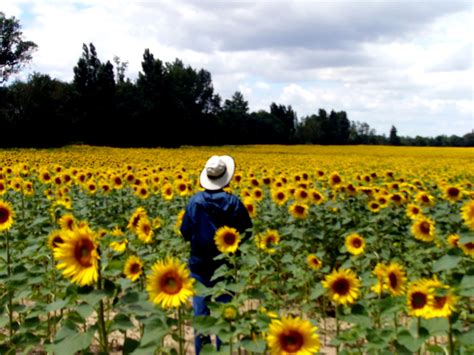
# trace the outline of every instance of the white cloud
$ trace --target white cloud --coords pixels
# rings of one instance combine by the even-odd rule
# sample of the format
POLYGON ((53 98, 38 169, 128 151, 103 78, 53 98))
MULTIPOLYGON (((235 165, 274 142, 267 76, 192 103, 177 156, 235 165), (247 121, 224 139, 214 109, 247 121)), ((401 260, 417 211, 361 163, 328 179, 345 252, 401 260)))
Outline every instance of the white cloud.
POLYGON ((39 47, 29 68, 68 81, 72 80, 74 66, 81 55, 83 43, 93 42, 102 61, 111 60, 115 54, 129 63, 127 75, 134 79, 140 70, 143 53, 146 47, 159 59, 170 62, 179 57, 186 64, 211 71, 215 89, 225 100, 239 89, 249 102, 251 110, 267 109, 271 102, 292 105, 300 117, 315 112, 320 108, 345 110, 351 120, 365 121, 380 132, 387 132, 392 124, 396 125, 400 134, 434 135, 443 133, 462 134, 473 129, 472 83, 473 79, 472 50, 473 16, 471 3, 467 2, 354 1, 263 1, 259 2, 171 1, 109 1, 105 0, 59 1, 21 1, 7 0, 2 3, 2 10, 20 17, 26 39, 35 41, 39 47), (456 124, 445 125, 446 115, 456 124))

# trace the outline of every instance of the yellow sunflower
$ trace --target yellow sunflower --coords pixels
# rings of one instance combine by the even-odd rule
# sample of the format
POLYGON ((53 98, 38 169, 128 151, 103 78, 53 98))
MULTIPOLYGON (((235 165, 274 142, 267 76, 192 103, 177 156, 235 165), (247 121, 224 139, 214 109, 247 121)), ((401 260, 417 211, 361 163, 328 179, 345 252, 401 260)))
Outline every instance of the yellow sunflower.
POLYGON ((152 242, 152 239, 154 234, 152 225, 147 216, 140 218, 136 229, 136 233, 139 239, 143 242, 147 244, 152 242))
POLYGON ((278 189, 272 190, 271 196, 272 194, 272 199, 274 202, 276 204, 280 206, 284 205, 287 201, 289 196, 288 195, 285 190, 284 190, 280 188, 278 189))
POLYGON ((241 239, 239 232, 234 228, 224 226, 218 229, 217 228, 214 238, 217 248, 221 253, 234 253, 238 248, 241 239))
POLYGON ((72 231, 63 233, 64 243, 59 244, 53 251, 54 257, 58 262, 57 269, 62 270, 62 274, 73 282, 81 286, 90 285, 98 281, 98 272, 99 254, 97 250, 97 244, 95 235, 90 228, 86 227, 77 228, 72 231))
POLYGON ((0 232, 2 231, 9 230, 11 227, 14 221, 13 220, 14 212, 10 203, 2 200, 0 200, 0 232))
POLYGON ((147 277, 147 283, 146 288, 148 292, 150 301, 166 309, 169 308, 177 308, 186 302, 188 298, 194 295, 193 285, 194 279, 190 277, 190 272, 186 265, 174 258, 168 258, 165 260, 157 261, 152 267, 152 271, 147 277))
POLYGON ((425 318, 430 308, 433 303, 434 298, 432 288, 428 287, 424 282, 413 282, 409 287, 407 293, 407 303, 408 315, 416 317, 421 317, 425 318))
POLYGON ((322 262, 317 256, 313 254, 309 254, 307 257, 307 263, 310 268, 314 270, 319 270, 322 266, 322 262))
POLYGON ((280 319, 272 319, 266 339, 271 354, 286 355, 292 354, 299 355, 309 355, 317 353, 320 348, 320 340, 317 331, 317 327, 312 325, 310 321, 301 319, 298 317, 294 318, 290 316, 288 318, 284 317, 280 319))
POLYGON ((435 200, 433 196, 426 192, 419 192, 416 196, 415 198, 418 203, 424 206, 430 206, 434 205, 435 200))
POLYGON ((48 239, 48 245, 51 250, 53 250, 59 246, 60 244, 64 243, 64 238, 60 230, 54 230, 49 234, 48 239))
POLYGON ((406 286, 406 282, 407 278, 406 277, 405 272, 402 266, 396 263, 391 263, 385 268, 386 282, 387 288, 390 294, 394 296, 399 296, 405 293, 406 286))
POLYGON ((447 238, 447 242, 450 247, 459 247, 459 243, 460 237, 458 234, 450 234, 447 238))
POLYGON ((257 208, 255 204, 253 199, 251 197, 247 197, 243 199, 243 203, 247 210, 251 218, 255 218, 257 214, 257 208))
POLYGON ((450 317, 455 308, 456 302, 457 304, 458 299, 449 289, 444 295, 434 295, 433 301, 430 308, 427 312, 426 318, 432 318, 441 317, 445 318, 450 317))
POLYGON ((128 223, 127 228, 134 232, 136 232, 137 227, 139 222, 142 217, 146 217, 148 215, 147 214, 146 210, 142 207, 138 207, 134 212, 130 218, 128 223))
POLYGON ((123 253, 126 249, 128 244, 128 240, 126 239, 125 239, 121 241, 115 241, 110 243, 109 246, 111 249, 118 253, 123 253))
POLYGON ((305 188, 297 188, 294 193, 294 195, 295 199, 301 202, 306 202, 309 200, 310 196, 310 195, 308 192, 305 188))
POLYGON ((334 172, 330 175, 329 179, 329 183, 332 188, 336 187, 342 184, 342 179, 338 172, 334 172))
POLYGON ((371 290, 376 293, 380 295, 387 286, 385 281, 386 275, 386 270, 387 266, 382 263, 377 263, 375 267, 372 272, 377 278, 377 283, 371 287, 371 290))
POLYGON ((406 212, 407 216, 413 220, 418 218, 423 215, 421 207, 415 204, 409 204, 407 207, 406 212))
POLYGON ((58 222, 62 230, 72 231, 76 226, 77 225, 75 217, 71 214, 62 215, 58 222))
POLYGON ((364 252, 365 246, 366 245, 365 241, 363 237, 356 233, 351 233, 353 234, 348 235, 345 240, 345 245, 349 253, 353 255, 358 255, 364 252))
POLYGON ((306 204, 297 202, 295 202, 289 207, 289 211, 292 216, 297 219, 304 219, 307 217, 309 208, 308 207, 306 204))
POLYGON ((322 204, 325 200, 325 198, 323 194, 315 189, 311 189, 309 192, 311 199, 312 203, 314 203, 318 205, 322 204))
POLYGON ((474 242, 468 242, 466 243, 459 243, 459 247, 461 248, 465 255, 466 255, 470 256, 474 258, 474 242))
POLYGON ((251 195, 254 200, 258 202, 262 201, 265 196, 263 191, 260 187, 256 187, 251 191, 251 195))
POLYGON ((382 207, 377 201, 371 201, 368 203, 368 207, 370 211, 375 213, 379 212, 382 207))
POLYGON ((331 274, 325 276, 325 280, 322 281, 323 287, 327 289, 330 297, 332 301, 339 305, 340 304, 344 305, 353 304, 360 295, 360 288, 361 282, 356 275, 352 270, 342 268, 338 270, 334 270, 331 274))
POLYGON ((460 187, 456 186, 448 186, 444 188, 444 197, 451 202, 453 202, 453 203, 459 200, 463 197, 463 191, 460 187))
POLYGON ((134 282, 142 275, 143 271, 143 264, 140 258, 137 256, 132 255, 126 260, 123 273, 124 272, 125 276, 133 282, 134 282))
POLYGON ((271 229, 267 229, 263 234, 257 236, 256 241, 258 249, 259 248, 270 254, 274 254, 277 250, 271 247, 274 245, 278 245, 280 241, 280 237, 278 232, 279 231, 271 229))
POLYGON ((415 238, 420 241, 429 242, 433 241, 435 237, 435 229, 434 222, 430 219, 426 217, 420 217, 412 224, 411 231, 415 238))
POLYGON ((472 230, 474 230, 474 199, 470 201, 465 203, 461 209, 462 217, 464 221, 465 224, 472 230))

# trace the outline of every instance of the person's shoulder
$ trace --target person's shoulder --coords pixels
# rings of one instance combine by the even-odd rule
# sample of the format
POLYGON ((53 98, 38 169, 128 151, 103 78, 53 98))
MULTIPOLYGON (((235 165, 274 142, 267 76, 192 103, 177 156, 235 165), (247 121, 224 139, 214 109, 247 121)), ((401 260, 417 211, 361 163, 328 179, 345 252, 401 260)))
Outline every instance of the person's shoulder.
POLYGON ((190 198, 188 203, 191 204, 195 203, 199 203, 199 202, 204 200, 204 192, 202 191, 200 191, 198 192, 192 196, 190 198))

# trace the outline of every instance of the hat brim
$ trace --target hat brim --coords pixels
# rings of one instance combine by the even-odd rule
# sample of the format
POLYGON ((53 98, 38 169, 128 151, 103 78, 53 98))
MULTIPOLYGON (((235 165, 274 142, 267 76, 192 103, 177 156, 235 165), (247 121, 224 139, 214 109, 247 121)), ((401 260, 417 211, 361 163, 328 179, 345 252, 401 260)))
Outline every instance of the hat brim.
POLYGON ((226 166, 226 172, 220 177, 216 179, 210 179, 207 175, 205 167, 201 172, 200 177, 200 183, 203 188, 207 190, 218 190, 223 188, 230 183, 235 171, 235 163, 233 158, 229 156, 225 155, 219 157, 223 161, 226 166))

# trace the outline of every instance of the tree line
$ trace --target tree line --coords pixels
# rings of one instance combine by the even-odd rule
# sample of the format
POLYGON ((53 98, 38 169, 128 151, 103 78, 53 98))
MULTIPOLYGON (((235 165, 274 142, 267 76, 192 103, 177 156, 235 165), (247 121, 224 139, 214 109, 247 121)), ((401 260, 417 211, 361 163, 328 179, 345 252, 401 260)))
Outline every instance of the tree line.
MULTIPOLYGON (((296 144, 377 144, 433 146, 474 146, 474 132, 462 136, 412 137, 398 137, 396 128, 392 126, 389 136, 379 135, 366 123, 350 121, 346 112, 319 110, 298 120, 293 107, 271 102, 268 110, 250 112, 248 103, 240 91, 235 92, 230 99, 223 100, 214 90, 210 72, 204 69, 195 69, 178 59, 172 62, 164 62, 145 49, 138 78, 133 82, 125 76, 128 64, 117 57, 103 63, 99 58, 95 46, 84 44, 82 54, 74 68, 73 82, 64 82, 40 73, 31 74, 26 82, 16 81, 8 86, 0 86, 0 126, 3 132, 0 147, 53 147, 71 144, 83 144, 128 147, 178 147, 182 145, 296 144)), ((22 40, 20 26, 15 18, 8 19, 0 11, 0 27, 1 37, 0 56, 1 82, 5 83, 11 74, 20 71, 25 62, 31 60, 36 44, 22 40)))

